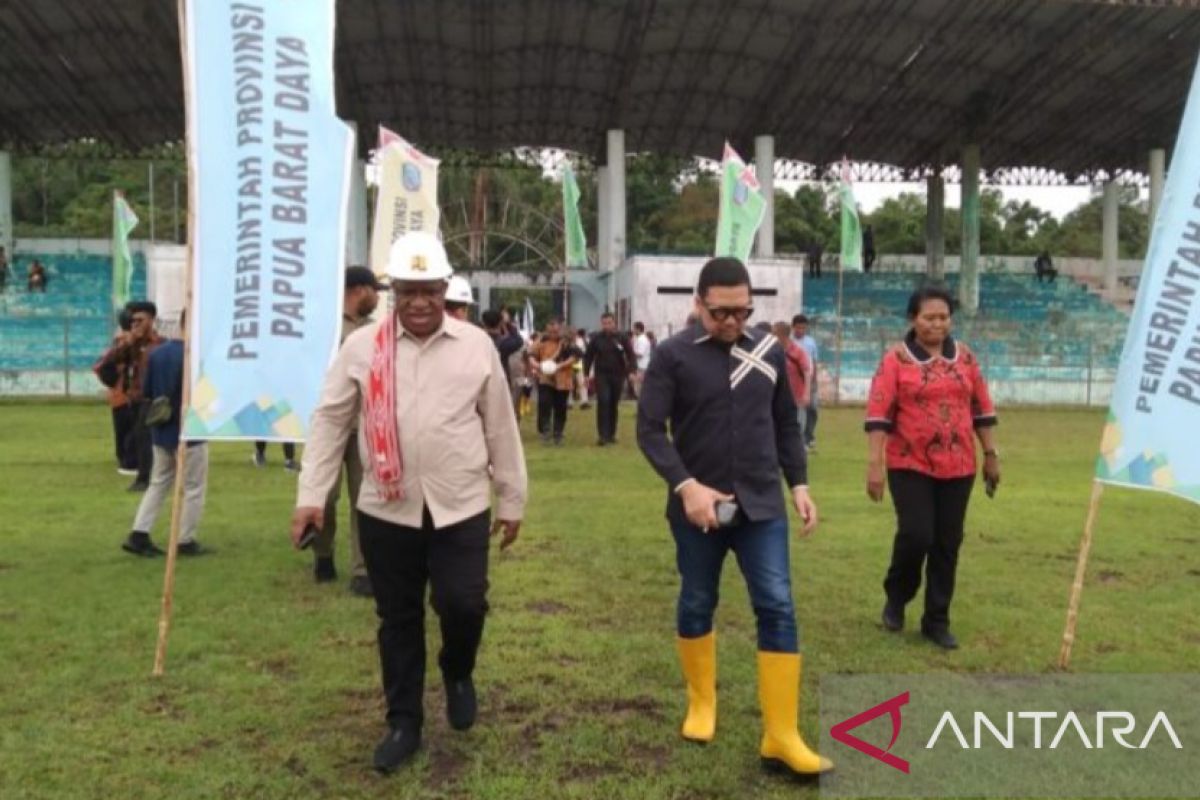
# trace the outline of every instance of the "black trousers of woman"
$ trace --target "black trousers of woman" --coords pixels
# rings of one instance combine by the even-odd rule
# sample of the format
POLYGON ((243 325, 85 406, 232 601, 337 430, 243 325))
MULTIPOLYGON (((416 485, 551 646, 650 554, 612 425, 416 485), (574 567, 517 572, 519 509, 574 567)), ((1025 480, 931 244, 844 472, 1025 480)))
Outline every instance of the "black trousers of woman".
POLYGON ((914 598, 921 584, 923 567, 925 572, 925 608, 921 624, 923 630, 936 631, 949 629, 949 609, 954 594, 958 556, 963 539, 965 518, 975 476, 941 480, 912 470, 888 470, 888 483, 897 517, 898 527, 893 546, 892 560, 883 584, 889 603, 900 609, 914 598))

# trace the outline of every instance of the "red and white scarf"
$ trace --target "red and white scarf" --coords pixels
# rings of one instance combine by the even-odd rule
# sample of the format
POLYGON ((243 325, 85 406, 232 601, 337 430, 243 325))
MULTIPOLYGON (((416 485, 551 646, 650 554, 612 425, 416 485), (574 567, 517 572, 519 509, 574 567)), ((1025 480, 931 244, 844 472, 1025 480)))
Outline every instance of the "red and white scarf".
POLYGON ((404 500, 403 463, 396 411, 395 382, 396 324, 395 314, 389 314, 381 324, 376 334, 364 406, 365 414, 365 433, 368 452, 367 467, 384 499, 389 501, 404 500))

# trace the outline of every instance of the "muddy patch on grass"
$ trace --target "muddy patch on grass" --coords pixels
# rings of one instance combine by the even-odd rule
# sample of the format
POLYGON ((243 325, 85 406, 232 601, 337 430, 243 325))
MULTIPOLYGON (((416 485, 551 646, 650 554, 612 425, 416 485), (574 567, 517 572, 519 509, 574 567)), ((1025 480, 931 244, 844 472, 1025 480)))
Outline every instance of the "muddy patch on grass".
POLYGON ((373 648, 377 647, 377 642, 376 638, 371 636, 363 637, 354 637, 338 632, 329 632, 322 636, 322 643, 335 647, 352 648, 373 648))
POLYGON ((186 715, 184 710, 176 704, 172 698, 165 693, 160 692, 153 696, 150 701, 140 707, 141 712, 148 715, 164 717, 175 720, 184 719, 186 715))
POLYGON ((573 610, 565 604, 552 600, 542 600, 528 603, 525 606, 525 610, 542 615, 559 615, 573 610))
POLYGON ((294 680, 297 676, 297 672, 294 663, 289 657, 282 656, 266 659, 258 664, 258 669, 263 672, 281 680, 288 681, 294 680))
POLYGON ((1095 653, 1103 655, 1109 654, 1120 651, 1120 647, 1115 644, 1107 642, 1101 642, 1095 646, 1095 653))
POLYGON ((1098 579, 1101 584, 1109 584, 1117 582, 1124 578, 1124 574, 1122 572, 1115 570, 1103 570, 1098 573, 1098 579))
POLYGON ((592 782, 607 777, 619 774, 623 771, 616 765, 609 763, 581 763, 577 762, 570 765, 563 773, 565 780, 581 782, 592 782))
POLYGON ((4 571, 13 569, 17 566, 15 564, 7 562, 0 562, 0 571, 4 571))
POLYGON ((451 748, 443 746, 431 746, 428 752, 428 781, 437 789, 444 790, 458 783, 466 767, 467 761, 464 755, 451 748))
POLYGON ((633 698, 616 698, 610 699, 604 698, 585 702, 581 704, 581 708, 590 715, 602 718, 612 718, 618 721, 623 717, 635 716, 661 720, 665 718, 660 703, 652 698, 642 696, 633 698))

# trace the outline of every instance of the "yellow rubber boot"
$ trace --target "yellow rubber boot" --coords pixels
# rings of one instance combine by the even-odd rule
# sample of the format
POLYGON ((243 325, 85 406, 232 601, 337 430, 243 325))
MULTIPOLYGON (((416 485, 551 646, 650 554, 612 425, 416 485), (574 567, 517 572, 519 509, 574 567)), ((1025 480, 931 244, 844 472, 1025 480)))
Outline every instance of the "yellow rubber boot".
POLYGON ((682 727, 682 737, 690 741, 706 744, 714 738, 716 721, 716 656, 715 633, 711 633, 697 638, 677 637, 677 647, 687 685, 688 701, 688 712, 682 727))
POLYGON ((764 732, 761 742, 760 753, 765 766, 782 768, 798 776, 815 776, 833 769, 832 762, 811 750, 802 738, 798 730, 799 696, 801 677, 801 656, 797 654, 758 651, 759 698, 764 722, 764 732))

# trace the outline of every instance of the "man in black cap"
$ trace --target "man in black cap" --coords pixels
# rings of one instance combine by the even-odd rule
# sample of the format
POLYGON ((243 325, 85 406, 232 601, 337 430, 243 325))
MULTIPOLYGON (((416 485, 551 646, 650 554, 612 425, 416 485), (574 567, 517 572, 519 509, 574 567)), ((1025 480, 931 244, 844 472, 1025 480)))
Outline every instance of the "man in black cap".
MULTIPOLYGON (((378 291, 386 289, 387 285, 379 281, 369 268, 362 266, 351 266, 346 270, 342 325, 340 340, 343 344, 348 336, 371 322, 370 316, 379 303, 378 291)), ((371 597, 373 592, 361 551, 355 508, 364 470, 357 449, 357 435, 349 435, 344 453, 342 469, 350 501, 351 579, 349 587, 353 594, 364 597, 371 597)), ((340 477, 328 497, 324 513, 325 526, 313 546, 315 558, 314 577, 317 582, 330 582, 336 580, 337 574, 334 562, 334 539, 337 529, 337 505, 342 481, 340 477)))

